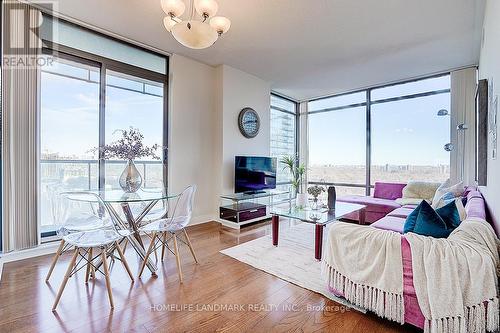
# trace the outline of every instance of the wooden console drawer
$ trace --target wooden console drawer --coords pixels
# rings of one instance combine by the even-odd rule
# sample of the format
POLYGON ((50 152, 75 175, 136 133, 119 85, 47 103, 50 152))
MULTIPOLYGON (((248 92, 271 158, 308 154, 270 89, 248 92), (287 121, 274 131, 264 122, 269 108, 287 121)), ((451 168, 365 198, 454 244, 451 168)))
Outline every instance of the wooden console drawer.
POLYGON ((266 216, 266 207, 260 207, 262 208, 257 208, 252 210, 244 211, 239 212, 239 221, 241 222, 257 218, 266 216))

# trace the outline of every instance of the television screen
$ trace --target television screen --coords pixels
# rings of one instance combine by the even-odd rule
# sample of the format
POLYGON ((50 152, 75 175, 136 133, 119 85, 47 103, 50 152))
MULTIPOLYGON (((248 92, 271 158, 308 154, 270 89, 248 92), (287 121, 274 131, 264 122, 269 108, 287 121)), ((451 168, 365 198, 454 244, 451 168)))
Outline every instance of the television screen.
POLYGON ((258 192, 262 192, 263 190, 276 188, 276 168, 277 162, 276 158, 264 157, 258 157, 236 156, 235 159, 235 193, 246 192, 253 193, 258 192))

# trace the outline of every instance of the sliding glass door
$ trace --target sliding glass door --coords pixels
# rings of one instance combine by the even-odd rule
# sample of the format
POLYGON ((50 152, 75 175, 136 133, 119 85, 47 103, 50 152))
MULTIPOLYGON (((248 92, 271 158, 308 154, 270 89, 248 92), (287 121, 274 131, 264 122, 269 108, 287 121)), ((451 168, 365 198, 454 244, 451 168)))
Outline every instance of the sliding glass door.
POLYGON ((119 160, 100 161, 97 148, 116 140, 121 136, 120 130, 127 130, 131 127, 139 130, 144 136, 144 143, 149 146, 156 144, 160 147, 156 153, 160 160, 149 158, 136 161, 137 166, 143 178, 143 187, 166 187, 166 132, 166 113, 164 92, 166 83, 166 76, 139 70, 135 67, 122 64, 101 62, 59 52, 41 71, 40 94, 40 156, 39 217, 42 235, 52 235, 56 225, 53 214, 54 193, 61 190, 81 190, 112 189, 119 188, 118 179, 126 163, 119 160))
POLYGON ((41 105, 40 124, 40 158, 39 217, 42 233, 52 230, 55 223, 52 207, 54 193, 61 188, 80 190, 98 189, 98 161, 90 150, 99 145, 99 107, 100 67, 90 62, 77 61, 68 59, 56 58, 51 66, 44 66, 41 70, 40 101, 41 105))
MULTIPOLYGON (((106 75, 106 100, 105 123, 105 143, 107 144, 119 138, 121 134, 118 130, 127 129, 131 126, 139 130, 144 136, 144 145, 151 146, 155 144, 162 148, 163 144, 163 84, 135 76, 129 75, 115 71, 107 70, 106 75)), ((151 158, 145 158, 134 162, 143 177, 143 187, 163 187, 163 168, 162 161, 151 158)), ((119 188, 118 180, 125 166, 125 161, 111 160, 105 162, 105 187, 110 188, 119 188)), ((160 148, 156 153, 159 157, 163 156, 160 148)))

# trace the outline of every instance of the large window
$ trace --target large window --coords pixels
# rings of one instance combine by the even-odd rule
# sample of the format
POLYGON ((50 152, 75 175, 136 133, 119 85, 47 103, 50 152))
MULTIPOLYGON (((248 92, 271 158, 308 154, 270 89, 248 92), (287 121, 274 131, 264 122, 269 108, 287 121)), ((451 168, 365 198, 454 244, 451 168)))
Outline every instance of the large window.
POLYGON ((308 175, 309 182, 335 184, 340 194, 368 194, 375 181, 405 182, 412 180, 443 181, 449 177, 450 169, 450 155, 443 148, 450 140, 450 121, 449 112, 437 112, 441 110, 450 110, 450 79, 449 74, 435 77, 377 88, 315 100, 308 103, 309 164, 308 175))
POLYGON ((125 162, 117 160, 102 161, 96 148, 117 140, 121 134, 118 130, 126 130, 132 127, 139 129, 144 136, 144 143, 149 146, 156 144, 160 147, 156 153, 160 160, 148 158, 135 161, 143 179, 143 187, 166 187, 166 159, 164 155, 167 144, 166 137, 165 86, 167 82, 167 75, 117 62, 109 59, 68 48, 61 47, 57 53, 45 47, 44 52, 51 58, 41 70, 40 93, 41 106, 40 111, 40 193, 39 200, 40 212, 39 219, 43 236, 52 235, 56 225, 53 212, 55 192, 62 190, 87 190, 119 188, 118 179, 124 168, 125 162))
MULTIPOLYGON (((144 141, 145 145, 150 146, 157 144, 162 147, 163 133, 163 84, 114 71, 107 71, 106 82, 105 142, 109 143, 117 139, 121 135, 115 131, 121 129, 127 129, 130 125, 140 130, 145 136, 144 141)), ((161 162, 150 158, 145 158, 135 163, 143 177, 143 187, 163 187, 163 168, 161 162)), ((118 180, 125 166, 125 161, 106 161, 105 187, 112 188, 119 188, 118 180)), ((161 150, 156 154, 161 156, 161 150)))
MULTIPOLYGON (((297 155, 297 104, 294 102, 284 98, 275 95, 271 95, 270 118, 270 148, 271 156, 277 158, 278 160, 284 156, 293 156, 297 155)), ((282 170, 282 166, 278 163, 278 171, 277 180, 278 188, 287 189, 290 182, 290 175, 282 170)))
POLYGON ((364 107, 353 107, 327 112, 313 113, 309 114, 309 169, 308 180, 312 182, 341 183, 353 184, 359 187, 347 187, 339 188, 339 194, 357 194, 365 192, 366 166, 365 167, 366 155, 365 151, 366 143, 365 135, 366 131, 365 121, 366 112, 364 107))

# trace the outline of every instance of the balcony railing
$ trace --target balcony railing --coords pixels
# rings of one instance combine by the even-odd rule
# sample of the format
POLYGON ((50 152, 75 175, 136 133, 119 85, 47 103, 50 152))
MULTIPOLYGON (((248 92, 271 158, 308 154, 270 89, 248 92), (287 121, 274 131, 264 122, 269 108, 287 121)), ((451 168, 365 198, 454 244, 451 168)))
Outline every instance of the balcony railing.
MULTIPOLYGON (((51 194, 57 187, 61 187, 67 190, 96 190, 98 186, 99 175, 98 160, 74 160, 42 159, 40 162, 40 196, 39 200, 40 212, 40 221, 42 233, 53 231, 55 223, 53 215, 51 211, 51 194)), ((143 179, 143 187, 163 187, 163 166, 161 161, 142 161, 134 161, 143 179)), ((118 180, 126 165, 126 161, 112 160, 105 161, 105 188, 119 188, 118 180)))
MULTIPOLYGON (((98 177, 98 160, 76 160, 40 159, 41 178, 42 182, 47 181, 58 181, 62 182, 71 179, 79 185, 78 188, 95 189, 97 185, 98 177), (82 181, 85 177, 85 187, 82 181)), ((157 166, 161 169, 162 161, 143 161, 139 160, 134 162, 142 176, 143 180, 143 186, 148 188, 148 183, 154 180, 158 180, 158 176, 162 178, 162 170, 156 170, 161 172, 155 172, 150 175, 151 170, 148 170, 148 166, 157 166)), ((126 163, 125 161, 115 160, 108 160, 105 162, 106 168, 106 176, 109 178, 119 177, 126 163)))

